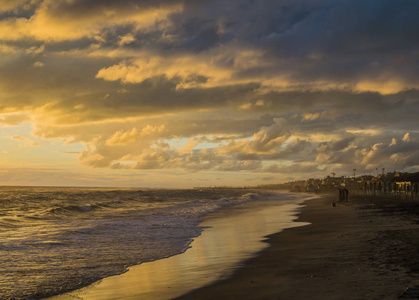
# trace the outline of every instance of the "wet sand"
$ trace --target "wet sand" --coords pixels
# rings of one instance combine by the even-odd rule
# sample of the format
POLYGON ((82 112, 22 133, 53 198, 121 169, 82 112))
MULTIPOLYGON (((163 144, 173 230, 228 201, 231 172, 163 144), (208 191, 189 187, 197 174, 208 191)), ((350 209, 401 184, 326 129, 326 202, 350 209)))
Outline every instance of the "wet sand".
POLYGON ((282 232, 269 236, 266 241, 271 245, 255 257, 246 261, 244 266, 238 270, 230 277, 194 291, 176 299, 360 299, 419 299, 419 201, 359 196, 351 197, 349 202, 339 204, 335 207, 330 206, 335 197, 326 196, 319 199, 307 201, 298 221, 313 223, 307 226, 288 229, 282 232))
POLYGON ((272 203, 261 207, 259 203, 244 204, 233 208, 221 210, 208 216, 201 226, 207 227, 202 234, 193 241, 190 248, 184 253, 167 258, 130 267, 127 273, 106 278, 84 288, 50 298, 59 300, 74 299, 98 300, 113 299, 171 299, 186 293, 195 288, 201 287, 228 276, 239 266, 242 261, 254 256, 254 254, 267 247, 266 243, 261 242, 264 236, 275 233, 287 228, 307 225, 307 223, 299 222, 294 222, 301 205, 293 201, 281 201, 277 203, 272 203))

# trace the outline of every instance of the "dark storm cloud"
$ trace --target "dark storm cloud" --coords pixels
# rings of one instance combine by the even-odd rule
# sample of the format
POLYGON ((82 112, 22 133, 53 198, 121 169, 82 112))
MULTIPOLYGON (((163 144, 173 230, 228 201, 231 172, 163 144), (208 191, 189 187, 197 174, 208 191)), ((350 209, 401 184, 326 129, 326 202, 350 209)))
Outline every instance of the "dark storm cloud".
POLYGON ((419 20, 415 14, 419 9, 419 2, 411 0, 399 1, 298 1, 287 1, 214 1, 195 4, 186 2, 184 10, 171 16, 174 24, 168 31, 175 35, 180 48, 190 51, 202 51, 233 40, 264 49, 268 58, 282 70, 258 70, 262 72, 284 73, 295 79, 311 80, 320 78, 339 82, 356 81, 364 77, 373 76, 387 71, 400 72, 399 76, 412 79, 418 76, 418 64, 409 64, 413 60, 417 62, 416 50, 419 42, 419 20))
MULTIPOLYGON (((121 37, 130 32, 136 39, 124 46, 136 49, 153 49, 159 52, 169 49, 186 55, 211 49, 221 45, 239 43, 243 48, 251 47, 264 50, 264 58, 270 62, 270 66, 255 66, 239 70, 234 74, 239 78, 282 75, 293 81, 325 80, 338 84, 356 85, 357 81, 383 76, 388 80, 389 73, 400 81, 414 82, 419 74, 416 51, 419 41, 419 22, 415 14, 419 7, 417 1, 381 1, 372 3, 367 1, 237 1, 169 1, 45 1, 40 5, 45 14, 58 21, 104 18, 97 20, 103 47, 117 47, 121 37), (163 7, 176 4, 183 5, 183 10, 169 14, 171 25, 144 31, 134 29, 134 18, 122 24, 111 21, 106 23, 106 13, 113 15, 129 11, 163 7), (163 35, 171 36, 169 40, 161 39, 163 35)), ((227 67, 232 66, 234 59, 217 61, 227 67)), ((85 37, 84 47, 88 46, 88 42, 93 36, 85 37)))

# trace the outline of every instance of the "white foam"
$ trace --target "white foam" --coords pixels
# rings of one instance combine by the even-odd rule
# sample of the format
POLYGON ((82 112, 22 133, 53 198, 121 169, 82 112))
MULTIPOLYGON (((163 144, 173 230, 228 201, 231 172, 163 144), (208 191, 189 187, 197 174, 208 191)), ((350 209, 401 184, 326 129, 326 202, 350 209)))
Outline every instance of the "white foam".
POLYGON ((224 217, 211 218, 201 224, 205 229, 202 235, 195 239, 188 250, 182 254, 159 260, 131 267, 127 273, 121 275, 108 277, 88 287, 52 298, 50 300, 64 300, 78 298, 89 300, 128 299, 172 299, 230 274, 238 265, 242 261, 267 246, 266 243, 261 242, 264 236, 278 232, 286 228, 305 225, 309 223, 294 222, 298 204, 274 205, 267 206, 264 202, 264 206, 248 205, 234 214, 220 214, 224 217))

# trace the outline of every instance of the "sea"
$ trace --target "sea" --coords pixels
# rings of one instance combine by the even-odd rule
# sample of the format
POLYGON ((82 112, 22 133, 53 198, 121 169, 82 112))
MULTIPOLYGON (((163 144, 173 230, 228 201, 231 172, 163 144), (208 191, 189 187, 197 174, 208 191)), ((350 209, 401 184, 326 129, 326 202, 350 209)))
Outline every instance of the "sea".
POLYGON ((205 228, 199 225, 204 217, 222 209, 229 209, 248 203, 256 203, 263 206, 300 200, 300 196, 293 194, 259 190, 239 189, 138 189, 35 187, 0 187, 0 299, 37 299, 66 292, 83 287, 105 277, 125 273, 130 266, 162 259, 181 253, 187 250, 194 238, 198 237, 205 228))

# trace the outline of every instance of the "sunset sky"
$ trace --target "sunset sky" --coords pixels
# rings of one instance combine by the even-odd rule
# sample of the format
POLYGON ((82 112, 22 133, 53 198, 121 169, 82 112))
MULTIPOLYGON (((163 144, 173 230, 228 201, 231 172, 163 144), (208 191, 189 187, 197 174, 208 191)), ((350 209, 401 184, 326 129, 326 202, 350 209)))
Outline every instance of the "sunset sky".
POLYGON ((388 0, 376 1, 354 0, 329 1, 325 0, 145 0, 141 1, 105 0, 0 0, 0 185, 39 185, 181 187, 220 185, 250 185, 276 183, 312 177, 319 178, 335 173, 339 176, 364 175, 384 171, 419 171, 419 0, 388 0))

